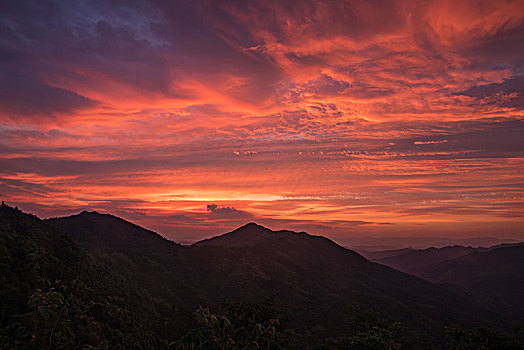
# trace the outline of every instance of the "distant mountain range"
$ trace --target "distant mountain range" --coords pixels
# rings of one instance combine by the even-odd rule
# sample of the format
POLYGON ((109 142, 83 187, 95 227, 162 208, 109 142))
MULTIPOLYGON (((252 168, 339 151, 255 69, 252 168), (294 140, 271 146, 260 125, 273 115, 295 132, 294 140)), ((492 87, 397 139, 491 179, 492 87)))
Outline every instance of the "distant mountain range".
MULTIPOLYGON (((108 342, 124 343, 127 329, 140 336, 141 348, 157 348, 184 333, 191 321, 191 312, 200 305, 220 309, 223 303, 253 302, 275 295, 288 325, 297 332, 336 337, 346 332, 344 309, 355 303, 392 321, 399 321, 418 334, 426 333, 429 344, 441 344, 443 326, 475 327, 488 326, 504 329, 508 324, 504 316, 480 303, 468 293, 453 287, 433 283, 368 260, 356 252, 342 247, 324 237, 289 231, 274 231, 252 223, 226 234, 185 246, 167 240, 155 233, 111 215, 87 211, 68 217, 42 220, 4 205, 0 211, 1 236, 0 257, 1 278, 10 288, 1 290, 0 296, 9 302, 1 304, 1 324, 4 328, 27 310, 32 291, 45 290, 57 279, 67 287, 56 287, 69 290, 80 283, 89 286, 89 296, 77 297, 99 307, 86 309, 85 313, 108 342), (113 305, 124 320, 107 321, 108 305, 113 305), (23 271, 23 266, 32 266, 32 272, 14 274, 10 271, 23 271)), ((457 265, 444 265, 427 278, 475 288, 476 281, 464 282, 445 279, 450 270, 458 276, 472 266, 469 260, 457 265)), ((512 259, 501 259, 497 271, 502 271, 504 264, 521 262, 516 251, 512 259)), ((518 269, 514 265, 506 266, 507 270, 518 269)), ((514 289, 505 288, 499 296, 514 289)), ((506 272, 501 278, 515 276, 506 272)), ((453 252, 446 257, 455 257, 453 252)))
POLYGON ((340 243, 349 248, 355 250, 364 255, 369 252, 401 250, 406 248, 414 250, 420 250, 433 247, 440 248, 458 245, 462 246, 483 247, 488 247, 506 243, 518 243, 519 240, 506 238, 484 237, 455 238, 451 237, 445 237, 408 236, 404 237, 357 237, 343 239, 340 243))
POLYGON ((440 248, 431 248, 420 250, 409 249, 405 250, 371 252, 368 256, 370 260, 431 281, 456 285, 461 287, 475 295, 483 298, 505 312, 520 317, 524 314, 524 299, 522 295, 524 288, 524 242, 499 244, 491 247, 482 247, 476 248, 460 246, 451 246, 440 248))
POLYGON ((367 258, 368 260, 373 261, 380 259, 397 256, 414 250, 413 248, 400 248, 402 249, 386 250, 357 250, 360 254, 367 258))

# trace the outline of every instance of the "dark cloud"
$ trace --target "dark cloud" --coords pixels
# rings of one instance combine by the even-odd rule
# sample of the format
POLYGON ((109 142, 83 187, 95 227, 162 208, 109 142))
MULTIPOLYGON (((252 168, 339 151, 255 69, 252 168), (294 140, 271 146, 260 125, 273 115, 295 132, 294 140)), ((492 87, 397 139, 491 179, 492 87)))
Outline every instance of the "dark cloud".
POLYGON ((78 110, 95 106, 96 102, 67 89, 51 86, 39 80, 33 76, 28 76, 27 72, 23 72, 18 71, 12 67, 0 63, 0 110, 3 114, 2 118, 6 118, 14 121, 22 119, 31 120, 35 121, 35 118, 41 118, 45 120, 54 119, 61 115, 70 114, 78 110))
POLYGON ((214 204, 209 204, 211 205, 207 205, 207 211, 211 213, 212 215, 217 216, 223 218, 239 218, 250 217, 253 215, 252 214, 245 211, 239 210, 232 207, 219 207, 218 205, 214 204))
POLYGON ((476 86, 471 87, 467 90, 457 93, 457 95, 464 95, 478 98, 482 98, 499 93, 524 93, 524 76, 516 76, 509 79, 505 79, 503 83, 498 83, 476 86))
POLYGON ((283 2, 276 2, 271 4, 271 11, 268 11, 268 3, 262 1, 256 2, 234 1, 227 3, 211 2, 212 6, 203 9, 221 21, 223 30, 228 33, 236 33, 235 36, 239 42, 246 46, 252 46, 261 43, 252 40, 269 31, 275 38, 277 42, 284 43, 302 38, 313 38, 320 40, 336 35, 343 35, 358 40, 367 40, 380 33, 396 31, 406 23, 403 17, 403 8, 395 0, 377 1, 365 1, 361 0, 345 1, 331 0, 320 3, 296 0, 283 2), (289 36, 290 30, 294 36, 289 36))
MULTIPOLYGON (((520 155, 524 147, 524 140, 522 136, 524 133, 524 122, 517 120, 511 120, 507 121, 494 121, 490 123, 477 123, 477 125, 470 123, 470 130, 462 132, 446 132, 413 139, 405 142, 404 146, 420 151, 431 151, 448 152, 450 158, 476 157, 488 157, 501 158, 508 157, 509 154, 520 155), (474 154, 468 154, 473 152, 477 152, 474 154)), ((398 147, 402 147, 402 142, 398 142, 398 147)), ((459 122, 455 126, 459 127, 459 122)))
POLYGON ((144 96, 187 99, 194 98, 194 92, 187 91, 186 81, 200 81, 207 85, 216 85, 231 97, 247 103, 259 103, 272 96, 273 86, 281 77, 281 70, 269 60, 261 60, 225 43, 206 17, 212 15, 204 11, 205 6, 197 2, 174 2, 160 1, 152 3, 142 1, 122 2, 93 1, 89 2, 65 2, 46 0, 42 1, 7 1, 2 3, 3 11, 0 20, 0 52, 2 56, 3 86, 1 103, 4 111, 9 111, 11 115, 33 116, 34 122, 38 122, 38 113, 47 116, 54 112, 66 114, 78 108, 90 107, 92 101, 78 91, 95 92, 100 95, 113 95, 118 87, 120 96, 129 97, 140 94, 144 96), (64 86, 72 86, 77 90, 70 90, 64 86), (6 76, 6 72, 12 72, 12 76, 6 76))
POLYGON ((477 98, 478 99, 484 99, 488 97, 500 97, 497 99, 492 101, 492 103, 500 105, 501 107, 505 107, 523 109, 524 107, 524 75, 516 76, 509 79, 505 79, 503 83, 497 83, 474 86, 464 91, 456 93, 456 95, 463 95, 477 98))
POLYGON ((492 35, 486 35, 474 41, 474 45, 462 49, 464 55, 472 58, 471 69, 499 69, 510 68, 516 73, 521 73, 524 68, 524 48, 522 44, 522 34, 524 30, 524 21, 521 21, 519 25, 513 26, 504 26, 492 35))

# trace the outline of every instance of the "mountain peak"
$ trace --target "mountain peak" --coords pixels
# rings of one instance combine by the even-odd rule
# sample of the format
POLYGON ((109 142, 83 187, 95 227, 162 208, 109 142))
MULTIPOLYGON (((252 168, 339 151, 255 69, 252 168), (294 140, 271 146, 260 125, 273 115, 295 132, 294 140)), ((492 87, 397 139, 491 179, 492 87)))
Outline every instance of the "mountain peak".
MULTIPOLYGON (((118 216, 111 214, 107 213, 103 213, 93 210, 91 211, 87 210, 83 210, 83 211, 77 214, 69 216, 71 218, 75 217, 84 219, 89 220, 106 220, 134 226, 138 226, 133 223, 129 222, 126 220, 118 216)), ((63 217, 66 218, 68 217, 63 217)))
POLYGON ((254 222, 249 222, 251 223, 248 223, 240 227, 239 228, 239 229, 244 228, 250 228, 254 227, 266 229, 265 227, 254 222))
POLYGON ((279 236, 292 234, 295 235, 304 234, 286 230, 274 231, 258 224, 253 222, 251 222, 228 233, 210 238, 194 243, 194 245, 203 246, 217 246, 242 247, 253 246, 279 236))
POLYGON ((90 211, 84 210, 78 214, 65 217, 48 219, 46 220, 56 227, 70 232, 74 239, 87 245, 103 249, 110 247, 119 247, 135 251, 142 250, 148 250, 162 249, 164 242, 168 240, 154 232, 127 221, 125 219, 109 214, 100 213, 96 211, 90 211))
POLYGON ((275 232, 265 227, 254 222, 250 222, 238 228, 227 234, 231 234, 237 232, 244 234, 254 234, 262 232, 268 232, 266 231, 275 232))
POLYGON ((267 228, 254 222, 251 222, 241 226, 231 232, 240 231, 260 230, 271 230, 267 228))
POLYGON ((94 211, 84 210, 78 214, 76 215, 89 216, 102 216, 107 215, 111 216, 113 215, 107 214, 103 214, 97 211, 94 211))

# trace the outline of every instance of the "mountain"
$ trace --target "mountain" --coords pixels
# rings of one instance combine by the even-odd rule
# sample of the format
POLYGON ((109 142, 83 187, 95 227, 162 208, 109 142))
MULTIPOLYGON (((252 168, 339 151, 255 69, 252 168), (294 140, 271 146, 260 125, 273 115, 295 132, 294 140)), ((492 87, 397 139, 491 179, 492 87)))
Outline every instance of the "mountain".
MULTIPOLYGON (((426 284, 421 280, 368 261, 358 253, 342 247, 324 237, 289 231, 273 231, 255 224, 249 224, 232 232, 195 243, 192 247, 216 247, 229 248, 230 252, 241 251, 252 257, 256 257, 259 262, 272 262, 273 267, 265 273, 275 281, 282 280, 283 275, 287 281, 294 281, 287 287, 294 288, 298 286, 309 293, 302 295, 298 293, 290 296, 288 302, 304 301, 306 305, 320 303, 329 298, 331 305, 323 305, 322 310, 314 311, 321 314, 330 309, 334 313, 346 303, 355 301, 386 314, 395 319, 410 323, 414 321, 424 324, 431 323, 430 319, 437 320, 459 313, 472 306, 466 295, 459 295, 439 285, 426 284), (461 301, 467 304, 460 305, 461 301)), ((283 289, 275 283, 275 289, 283 296, 289 294, 289 290, 283 289)))
POLYGON ((476 248, 457 245, 438 248, 431 247, 426 249, 416 250, 409 248, 397 250, 391 250, 371 252, 361 252, 365 257, 372 261, 394 268, 403 272, 415 275, 421 277, 425 276, 426 270, 431 269, 441 263, 475 252, 486 252, 500 248, 520 246, 524 246, 524 242, 517 242, 515 243, 504 243, 489 247, 480 247, 476 248))
POLYGON ((522 297, 524 289, 524 245, 517 244, 515 245, 505 245, 490 248, 485 251, 474 251, 466 255, 437 264, 431 266, 419 272, 419 276, 432 281, 457 285, 462 287, 469 291, 490 301, 500 309, 524 322, 524 298, 522 297))
POLYGON ((499 248, 513 247, 520 246, 524 246, 524 242, 515 242, 513 243, 503 243, 492 246, 488 248, 479 248, 475 251, 483 252, 481 251, 488 251, 493 250, 499 248))
POLYGON ((96 212, 84 211, 76 215, 73 215, 67 218, 62 218, 46 219, 47 222, 65 231, 84 247, 91 251, 95 251, 101 253, 119 251, 129 254, 149 254, 153 255, 166 249, 175 249, 180 248, 180 245, 166 239, 154 232, 133 224, 122 219, 109 214, 103 214, 96 212))
POLYGON ((273 231, 266 228, 255 223, 249 223, 225 235, 217 236, 194 243, 193 246, 212 246, 235 247, 252 247, 262 243, 266 243, 274 241, 280 240, 284 237, 294 239, 291 237, 304 236, 309 236, 304 232, 299 233, 287 230, 273 231))
POLYGON ((371 258, 372 261, 394 268, 403 272, 419 276, 419 272, 424 270, 429 266, 465 255, 475 251, 476 248, 460 246, 457 245, 440 248, 429 248, 421 250, 412 250, 396 255, 379 258, 371 258))
POLYGON ((458 286, 472 294, 494 309, 501 310, 505 313, 513 315, 516 319, 524 321, 524 304, 520 295, 524 289, 524 243, 504 243, 489 247, 482 247, 476 248, 460 246, 450 246, 442 248, 431 248, 420 250, 413 250, 397 255, 373 259, 373 261, 428 280, 433 282, 444 283, 458 286))
POLYGON ((460 322, 481 324, 487 316, 468 300, 468 296, 405 274, 384 266, 370 262, 356 252, 346 249, 323 237, 289 231, 273 231, 252 223, 227 234, 198 242, 188 247, 172 243, 151 232, 113 216, 91 212, 64 218, 50 219, 49 223, 67 232, 81 245, 123 274, 133 279, 159 297, 165 298, 171 303, 195 307, 201 304, 218 305, 223 302, 256 300, 276 293, 291 313, 301 320, 293 325, 308 328, 320 323, 334 329, 339 327, 339 311, 352 302, 358 302, 366 307, 380 312, 389 318, 435 331, 445 324, 460 322))
POLYGON ((195 276, 202 275, 197 262, 191 262, 194 258, 189 256, 187 248, 166 239, 156 233, 109 214, 83 211, 79 214, 67 217, 47 219, 46 222, 69 235, 80 246, 85 249, 93 256, 119 273, 131 279, 154 295, 170 305, 188 306, 184 308, 187 313, 206 300, 195 299, 195 296, 204 296, 204 288, 194 283, 195 276))
POLYGON ((355 305, 380 315, 389 322, 400 321, 412 332, 430 334, 426 341, 433 345, 442 343, 442 327, 451 325, 464 327, 485 326, 505 326, 501 317, 473 301, 468 294, 403 273, 382 265, 370 262, 356 252, 342 247, 324 237, 289 231, 273 231, 252 223, 226 234, 188 246, 182 246, 167 240, 155 233, 111 215, 86 211, 69 217, 44 220, 7 207, 0 217, 2 243, 0 261, 2 284, 2 328, 0 336, 12 336, 10 324, 16 324, 19 315, 40 309, 28 309, 28 301, 37 293, 52 293, 59 289, 72 296, 70 305, 83 305, 78 312, 70 312, 67 321, 82 330, 81 322, 91 322, 94 334, 82 335, 85 344, 100 346, 100 341, 110 345, 141 342, 141 348, 160 348, 194 326, 191 313, 201 305, 216 310, 232 310, 225 304, 252 303, 276 295, 282 322, 303 342, 293 348, 309 347, 330 337, 338 337, 348 332, 348 305, 355 305), (32 266, 29 273, 24 273, 24 266, 32 266))
POLYGON ((166 323, 175 328, 176 320, 168 321, 162 319, 155 302, 145 291, 132 280, 124 277, 96 259, 72 240, 70 236, 36 217, 3 204, 0 208, 0 348, 11 349, 31 348, 36 349, 62 348, 67 349, 94 346, 105 348, 141 348, 146 349, 167 347, 167 341, 158 336, 160 330, 166 323))
MULTIPOLYGON (((382 250, 376 251, 357 249, 359 250, 355 250, 362 255, 367 259, 371 261, 376 261, 380 259, 394 257, 409 252, 414 251, 414 249, 412 248, 401 248, 403 249, 387 250, 382 250)), ((383 264, 386 265, 388 264, 383 264)))

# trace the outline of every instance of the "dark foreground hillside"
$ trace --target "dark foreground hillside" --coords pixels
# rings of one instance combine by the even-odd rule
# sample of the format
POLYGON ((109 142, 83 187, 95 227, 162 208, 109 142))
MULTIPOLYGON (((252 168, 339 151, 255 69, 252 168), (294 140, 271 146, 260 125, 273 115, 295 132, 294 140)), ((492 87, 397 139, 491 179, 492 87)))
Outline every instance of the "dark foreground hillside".
POLYGON ((505 324, 503 318, 472 302, 469 296, 368 261, 356 253, 341 247, 326 238, 288 231, 275 232, 254 224, 247 225, 229 234, 188 247, 165 240, 157 234, 110 215, 84 212, 75 216, 44 221, 4 205, 0 211, 0 326, 1 348, 97 348, 149 349, 173 347, 192 349, 198 344, 206 344, 210 349, 273 348, 362 349, 437 348, 449 344, 489 343, 515 350, 519 345, 503 335, 505 324), (480 326, 497 327, 501 333, 490 330, 466 332, 453 327, 472 328, 480 326))
POLYGON ((152 298, 133 281, 120 275, 79 247, 68 234, 60 231, 36 217, 2 205, 0 214, 0 349, 28 348, 33 349, 50 349, 86 347, 90 345, 106 348, 131 348, 142 349, 161 348, 167 346, 167 341, 158 336, 161 326, 161 317, 152 298))

